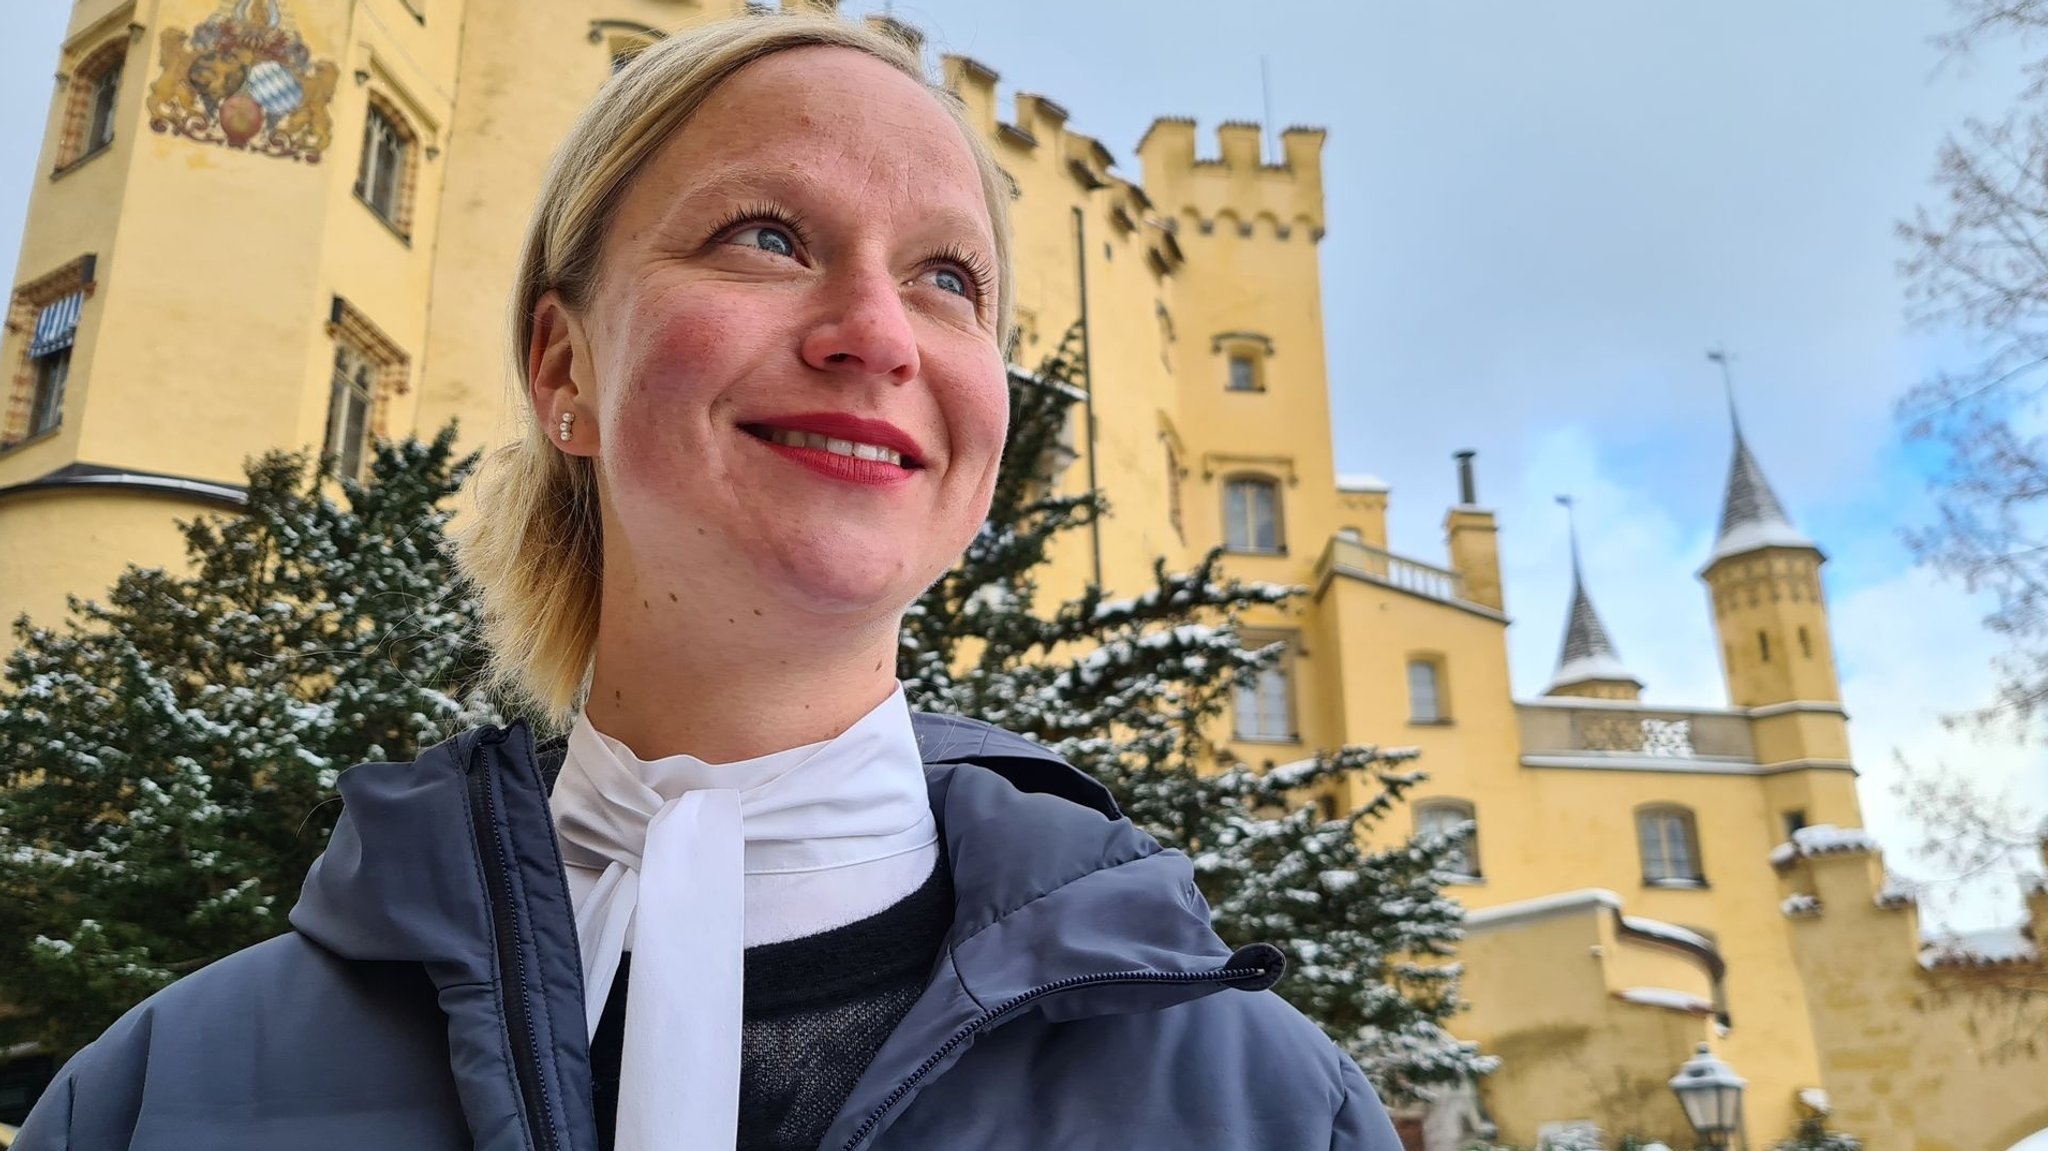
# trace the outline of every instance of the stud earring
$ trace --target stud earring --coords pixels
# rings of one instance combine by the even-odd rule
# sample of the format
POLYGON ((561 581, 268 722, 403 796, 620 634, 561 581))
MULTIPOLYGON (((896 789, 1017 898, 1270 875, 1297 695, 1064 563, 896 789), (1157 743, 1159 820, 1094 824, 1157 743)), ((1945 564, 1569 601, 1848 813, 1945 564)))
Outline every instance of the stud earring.
POLYGON ((575 416, 574 411, 565 411, 560 418, 558 429, 558 439, 567 443, 572 437, 572 427, 575 416))

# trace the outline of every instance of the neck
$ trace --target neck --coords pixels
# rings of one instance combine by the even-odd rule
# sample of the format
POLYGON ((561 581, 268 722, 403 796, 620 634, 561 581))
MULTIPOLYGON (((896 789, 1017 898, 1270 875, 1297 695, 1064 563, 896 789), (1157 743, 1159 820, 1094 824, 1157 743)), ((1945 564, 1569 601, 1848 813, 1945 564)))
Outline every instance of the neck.
POLYGON ((894 617, 847 626, 846 620, 792 621, 763 602, 710 611, 686 611, 665 592, 645 595, 633 587, 606 586, 586 714, 595 726, 647 760, 685 753, 712 764, 735 762, 837 737, 895 691, 895 661, 900 621, 894 617))

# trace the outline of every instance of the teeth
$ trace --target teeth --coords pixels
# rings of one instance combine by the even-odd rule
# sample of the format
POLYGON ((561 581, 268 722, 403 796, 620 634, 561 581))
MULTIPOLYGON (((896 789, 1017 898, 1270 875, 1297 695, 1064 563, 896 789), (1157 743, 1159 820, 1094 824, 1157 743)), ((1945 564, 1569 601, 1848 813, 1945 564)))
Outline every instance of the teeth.
POLYGON ((769 430, 769 439, 778 445, 823 450, 838 455, 902 466, 902 458, 899 453, 880 446, 827 437, 820 434, 778 428, 769 430))

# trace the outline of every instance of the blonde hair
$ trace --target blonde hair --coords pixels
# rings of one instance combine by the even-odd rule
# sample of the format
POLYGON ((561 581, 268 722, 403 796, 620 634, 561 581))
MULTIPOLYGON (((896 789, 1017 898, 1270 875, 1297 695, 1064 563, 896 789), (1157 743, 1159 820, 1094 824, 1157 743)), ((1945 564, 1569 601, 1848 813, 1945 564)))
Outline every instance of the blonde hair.
POLYGON ((750 63, 793 48, 825 46, 853 49, 882 61, 926 87, 956 123, 977 164, 993 230, 998 278, 998 347, 1007 347, 1014 309, 1007 178, 953 95, 930 82, 915 52, 885 33, 830 17, 788 14, 745 17, 668 39, 647 48, 607 83, 576 121, 547 171, 525 236, 513 294, 511 345, 526 427, 522 437, 492 452, 472 484, 476 507, 455 541, 458 565, 481 595, 492 686, 535 707, 554 723, 565 723, 579 705, 594 655, 601 604, 602 531, 593 461, 556 450, 532 406, 528 355, 537 303, 551 290, 572 310, 587 307, 599 277, 602 246, 619 204, 635 176, 721 85, 750 63))

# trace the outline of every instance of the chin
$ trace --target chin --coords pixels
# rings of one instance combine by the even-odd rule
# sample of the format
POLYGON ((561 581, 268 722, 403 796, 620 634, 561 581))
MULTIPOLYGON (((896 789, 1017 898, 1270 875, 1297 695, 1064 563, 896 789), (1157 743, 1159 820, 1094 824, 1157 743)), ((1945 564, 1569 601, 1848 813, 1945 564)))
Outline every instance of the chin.
POLYGON ((828 548, 811 549, 806 555, 789 557, 777 579, 800 608, 823 616, 867 616, 885 613, 900 613, 931 581, 917 581, 899 556, 879 554, 875 551, 858 547, 828 548))

